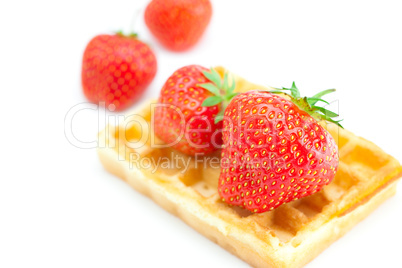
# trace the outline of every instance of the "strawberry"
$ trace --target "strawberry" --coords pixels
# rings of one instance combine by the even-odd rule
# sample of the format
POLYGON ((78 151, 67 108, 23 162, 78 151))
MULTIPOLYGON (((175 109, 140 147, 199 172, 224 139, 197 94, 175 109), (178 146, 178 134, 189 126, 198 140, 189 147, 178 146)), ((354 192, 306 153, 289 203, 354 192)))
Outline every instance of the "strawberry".
POLYGON ((223 127, 223 145, 221 165, 221 172, 218 186, 220 195, 224 201, 230 204, 243 207, 253 212, 259 213, 271 210, 285 203, 313 194, 332 181, 337 170, 338 164, 338 149, 333 138, 316 120, 326 120, 340 125, 338 121, 331 119, 339 115, 315 105, 319 101, 328 103, 320 98, 335 90, 327 90, 317 94, 311 98, 301 98, 298 90, 293 82, 292 87, 270 92, 253 90, 236 96, 230 103, 224 112, 223 127), (281 93, 285 90, 290 90, 292 96, 282 97, 273 93, 281 93))
POLYGON ((155 110, 154 124, 155 134, 163 141, 170 146, 183 153, 190 155, 211 153, 220 147, 222 143, 222 138, 221 133, 223 113, 225 105, 238 93, 233 93, 234 87, 234 81, 229 88, 228 81, 228 76, 225 74, 222 84, 221 78, 217 72, 213 69, 209 70, 203 67, 196 65, 189 65, 181 68, 174 72, 168 79, 162 88, 158 104, 155 110))
POLYGON ((145 21, 152 34, 167 48, 174 51, 182 51, 187 49, 194 45, 199 40, 209 23, 212 13, 212 7, 209 0, 154 0, 150 2, 145 11, 145 21))
POLYGON ((136 35, 125 36, 121 34, 113 35, 99 35, 93 38, 88 44, 83 55, 82 72, 82 83, 84 94, 91 102, 96 103, 103 101, 107 105, 114 104, 116 110, 123 110, 138 100, 155 76, 157 69, 157 62, 154 54, 150 48, 144 43, 137 39, 136 35))

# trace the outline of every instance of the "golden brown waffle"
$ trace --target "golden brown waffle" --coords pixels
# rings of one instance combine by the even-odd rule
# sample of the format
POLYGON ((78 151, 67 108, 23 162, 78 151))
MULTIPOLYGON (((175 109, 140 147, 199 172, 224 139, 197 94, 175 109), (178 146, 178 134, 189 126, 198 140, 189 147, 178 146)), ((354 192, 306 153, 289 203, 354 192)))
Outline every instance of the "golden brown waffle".
MULTIPOLYGON (((230 206, 220 200, 217 189, 217 184, 220 171, 219 165, 205 165, 192 158, 168 148, 151 148, 151 142, 160 144, 159 140, 154 136, 151 127, 151 103, 147 103, 118 127, 109 126, 99 134, 99 154, 101 162, 108 171, 118 176, 142 193, 148 196, 165 209, 179 217, 196 230, 255 267, 300 267, 306 264, 365 217, 386 199, 395 193, 397 180, 402 174, 402 168, 398 162, 374 144, 347 131, 332 125, 327 126, 329 131, 335 139, 339 147, 340 163, 335 179, 321 191, 311 196, 285 204, 270 212, 254 214, 240 208, 230 206), (189 167, 186 171, 183 163, 188 163, 189 167)), ((236 91, 243 92, 248 90, 265 88, 250 83, 235 75, 236 91)), ((217 67, 218 72, 222 75, 224 68, 217 67)), ((210 158, 220 156, 218 152, 210 158)))

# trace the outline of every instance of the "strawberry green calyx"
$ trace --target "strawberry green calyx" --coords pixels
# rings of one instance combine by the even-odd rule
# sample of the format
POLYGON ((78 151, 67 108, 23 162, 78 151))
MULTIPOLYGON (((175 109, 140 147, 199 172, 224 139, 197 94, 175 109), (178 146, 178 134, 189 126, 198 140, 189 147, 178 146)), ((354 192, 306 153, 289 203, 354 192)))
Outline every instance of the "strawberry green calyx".
POLYGON ((124 37, 137 38, 138 38, 138 34, 133 32, 132 32, 128 34, 124 34, 122 30, 120 30, 116 32, 116 36, 117 35, 124 37))
POLYGON ((213 96, 206 98, 202 104, 202 106, 207 107, 216 105, 220 104, 221 106, 220 112, 216 115, 215 119, 215 123, 222 121, 224 112, 226 108, 230 102, 238 93, 234 92, 235 86, 235 82, 233 78, 230 87, 229 82, 228 74, 225 72, 223 80, 221 78, 219 74, 212 68, 208 71, 204 71, 203 75, 211 81, 211 83, 198 84, 198 86, 207 90, 213 94, 213 96))
POLYGON ((333 119, 339 116, 339 115, 320 106, 316 106, 317 102, 322 102, 326 104, 330 104, 322 98, 323 96, 336 91, 333 89, 328 89, 320 92, 316 94, 312 97, 301 97, 299 89, 296 86, 294 81, 291 87, 289 88, 282 87, 281 89, 277 88, 274 90, 270 91, 270 93, 279 94, 277 93, 284 94, 291 98, 291 101, 295 104, 302 110, 306 112, 318 121, 323 120, 333 123, 337 125, 342 128, 344 127, 339 123, 343 120, 335 120, 333 119), (283 92, 285 91, 290 91, 290 94, 283 92))

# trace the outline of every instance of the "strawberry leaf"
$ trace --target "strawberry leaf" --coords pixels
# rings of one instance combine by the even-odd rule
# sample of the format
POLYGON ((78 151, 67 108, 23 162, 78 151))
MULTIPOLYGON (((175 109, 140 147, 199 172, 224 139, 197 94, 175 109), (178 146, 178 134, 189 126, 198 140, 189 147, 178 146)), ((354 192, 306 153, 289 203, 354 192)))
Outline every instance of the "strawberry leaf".
POLYGON ((217 96, 221 95, 220 94, 219 88, 213 84, 211 83, 205 83, 203 84, 198 84, 198 86, 207 90, 213 94, 217 96))
POLYGON ((316 106, 312 106, 312 108, 319 111, 328 117, 338 117, 339 115, 322 107, 316 106))
POLYGON ((216 105, 222 102, 223 100, 221 96, 212 96, 207 98, 203 101, 202 105, 203 107, 207 107, 216 105))
POLYGON ((239 94, 238 92, 232 92, 234 93, 230 93, 226 95, 225 96, 225 100, 230 101, 231 99, 239 94))
POLYGON ((212 68, 208 71, 204 71, 203 74, 203 75, 213 83, 219 88, 221 88, 222 87, 221 82, 221 78, 219 74, 212 68))
POLYGON ((223 84, 223 89, 229 89, 228 80, 228 75, 225 71, 224 75, 223 84))
POLYGON ((291 92, 293 97, 298 98, 300 97, 300 93, 297 87, 296 86, 294 80, 290 89, 289 89, 291 92))
POLYGON ((284 94, 288 95, 288 94, 282 91, 278 90, 271 90, 268 92, 275 94, 284 94))
POLYGON ((330 103, 320 98, 309 97, 308 99, 307 97, 307 103, 308 101, 309 105, 313 106, 314 105, 319 101, 323 102, 327 104, 328 104, 330 103))
POLYGON ((279 94, 277 93, 282 93, 286 94, 282 91, 287 91, 287 90, 291 92, 291 97, 296 98, 300 98, 300 93, 298 89, 295 84, 295 82, 293 82, 291 88, 284 88, 286 87, 279 88, 275 88, 275 90, 268 92, 279 94))
POLYGON ((222 108, 221 110, 216 116, 214 120, 215 124, 223 120, 224 115, 224 111, 222 108))
POLYGON ((312 98, 319 98, 323 97, 323 96, 336 91, 335 89, 328 89, 323 91, 322 91, 314 95, 312 98))
POLYGON ((340 127, 343 128, 343 127, 339 122, 343 121, 343 119, 339 120, 334 120, 331 118, 324 118, 324 120, 328 121, 335 124, 340 127))

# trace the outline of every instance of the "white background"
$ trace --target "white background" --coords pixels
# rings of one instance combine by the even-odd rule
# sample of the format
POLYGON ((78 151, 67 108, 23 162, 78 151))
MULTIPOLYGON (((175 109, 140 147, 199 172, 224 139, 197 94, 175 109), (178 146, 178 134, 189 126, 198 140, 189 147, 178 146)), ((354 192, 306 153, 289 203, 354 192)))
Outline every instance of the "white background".
MULTIPOLYGON (((80 84, 81 57, 87 42, 95 35, 128 28, 135 10, 145 6, 146 1, 1 1, 0 6, 0 90, 1 133, 0 202, 0 267, 154 267, 159 266, 190 267, 248 267, 243 262, 200 235, 116 178, 104 171, 98 160, 95 149, 82 149, 72 146, 64 136, 64 118, 70 108, 85 101, 80 84)), ((158 73, 143 99, 157 96, 163 83, 174 70, 188 64, 200 64, 207 67, 222 65, 254 82, 278 87, 291 85, 293 79, 305 95, 311 95, 319 90, 335 87, 338 91, 333 99, 339 99, 339 110, 346 128, 374 142, 396 158, 402 161, 401 122, 402 71, 401 6, 400 1, 247 1, 213 1, 214 14, 209 28, 200 43, 190 51, 183 53, 171 53, 162 48, 150 35, 140 16, 136 28, 141 38, 152 46, 158 58, 158 73)), ((315 259, 308 267, 401 267, 400 249, 402 218, 402 188, 399 184, 399 192, 344 237, 315 259)), ((87 110, 75 116, 72 128, 77 138, 84 141, 93 141, 98 131, 97 111, 87 110)))

